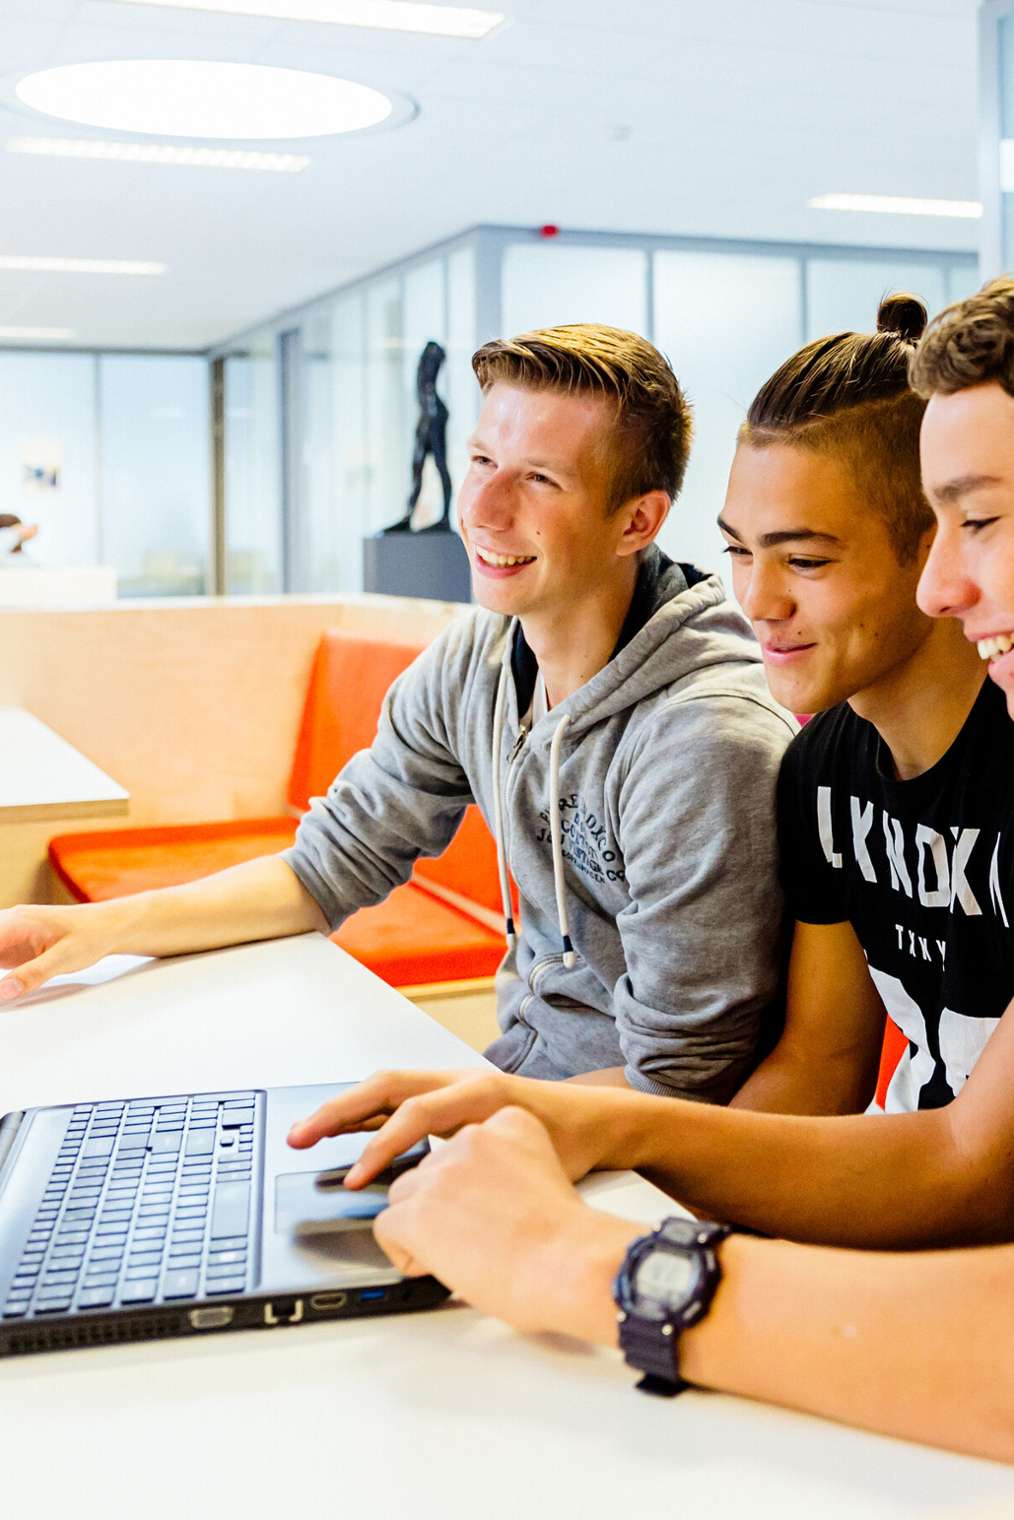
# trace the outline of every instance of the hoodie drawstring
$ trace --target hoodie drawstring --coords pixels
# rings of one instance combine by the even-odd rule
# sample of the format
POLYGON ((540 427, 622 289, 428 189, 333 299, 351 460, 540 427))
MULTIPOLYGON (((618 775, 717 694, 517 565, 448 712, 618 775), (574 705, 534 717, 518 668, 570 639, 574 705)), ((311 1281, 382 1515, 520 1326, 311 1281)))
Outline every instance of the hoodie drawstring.
POLYGON ((563 949, 563 966, 568 969, 572 968, 576 959, 569 933, 569 922, 567 908, 562 847, 562 823, 559 804, 559 779, 560 751, 564 731, 570 720, 569 715, 564 715, 559 719, 553 734, 550 750, 550 796, 549 800, 554 882, 558 919, 563 949))
MULTIPOLYGON (((501 762, 506 696, 511 673, 510 656, 511 642, 508 638, 501 666, 494 709, 492 744, 493 816, 498 871, 508 945, 513 949, 517 942, 504 837, 501 762)), ((562 826, 559 803, 559 778, 560 756, 563 734, 570 720, 569 715, 563 715, 557 723, 550 746, 549 808, 555 895, 565 968, 571 969, 576 962, 576 955, 570 938, 562 846, 562 826)))
POLYGON ((517 942, 504 839, 501 782, 501 754, 507 684, 510 677, 510 656, 511 642, 508 638, 501 666, 494 709, 492 744, 492 765, 494 832, 497 858, 497 864, 507 941, 510 948, 515 948, 517 942))

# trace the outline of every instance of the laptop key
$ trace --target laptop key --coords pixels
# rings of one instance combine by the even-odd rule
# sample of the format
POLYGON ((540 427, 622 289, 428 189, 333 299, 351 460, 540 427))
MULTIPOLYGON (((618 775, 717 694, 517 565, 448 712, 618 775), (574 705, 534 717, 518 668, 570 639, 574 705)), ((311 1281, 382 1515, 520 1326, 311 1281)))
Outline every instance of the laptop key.
POLYGON ((197 1292, 199 1274, 197 1270, 170 1270, 165 1273, 163 1284, 163 1297, 167 1299, 187 1298, 195 1296, 197 1292))
POLYGON ((245 1275, 241 1275, 213 1280, 207 1283, 206 1292, 209 1296, 243 1291, 246 1285, 245 1275))
POLYGON ((77 1307, 81 1309, 107 1307, 112 1304, 115 1294, 115 1281, 110 1284, 84 1288, 79 1292, 77 1300, 77 1307))
POLYGON ((216 1188, 211 1230, 212 1238, 241 1236, 245 1239, 248 1226, 250 1195, 250 1185, 246 1182, 224 1182, 216 1188))
POLYGON ((152 1302, 156 1296, 157 1288, 157 1279, 149 1278, 126 1283, 121 1293, 121 1303, 126 1304, 152 1302))

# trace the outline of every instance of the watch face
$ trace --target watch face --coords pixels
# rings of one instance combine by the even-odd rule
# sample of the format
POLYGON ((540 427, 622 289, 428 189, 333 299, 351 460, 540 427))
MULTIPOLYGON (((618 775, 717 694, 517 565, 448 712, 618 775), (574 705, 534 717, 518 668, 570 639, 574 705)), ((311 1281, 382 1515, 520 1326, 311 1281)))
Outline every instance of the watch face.
POLYGON ((660 1311, 663 1318, 670 1309, 681 1306, 689 1296, 696 1276, 696 1259, 689 1255, 663 1248, 652 1250, 642 1259, 637 1268, 634 1286, 639 1301, 638 1308, 640 1312, 660 1311))

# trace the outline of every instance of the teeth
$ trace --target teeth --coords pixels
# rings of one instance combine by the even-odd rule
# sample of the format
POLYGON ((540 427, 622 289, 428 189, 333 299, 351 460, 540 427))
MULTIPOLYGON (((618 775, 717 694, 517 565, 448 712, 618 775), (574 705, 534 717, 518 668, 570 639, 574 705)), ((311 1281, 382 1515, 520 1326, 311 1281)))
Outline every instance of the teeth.
POLYGON ((535 558, 531 556, 497 555, 478 547, 475 552, 482 561, 494 567, 503 568, 531 562, 535 558))
POLYGON ((1014 634, 1007 634, 977 641, 977 647, 978 653, 983 660, 993 660, 1010 651, 1014 646, 1014 634))

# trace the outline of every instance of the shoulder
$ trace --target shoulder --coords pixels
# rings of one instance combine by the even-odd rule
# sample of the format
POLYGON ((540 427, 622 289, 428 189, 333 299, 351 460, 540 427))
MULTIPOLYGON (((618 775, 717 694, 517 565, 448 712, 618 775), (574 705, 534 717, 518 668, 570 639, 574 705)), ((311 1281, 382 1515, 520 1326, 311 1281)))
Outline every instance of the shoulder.
POLYGON ((845 702, 810 717, 801 719, 802 727, 787 749, 785 760, 786 766, 799 771, 831 764, 838 768, 847 766, 864 726, 845 702))

